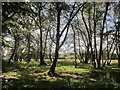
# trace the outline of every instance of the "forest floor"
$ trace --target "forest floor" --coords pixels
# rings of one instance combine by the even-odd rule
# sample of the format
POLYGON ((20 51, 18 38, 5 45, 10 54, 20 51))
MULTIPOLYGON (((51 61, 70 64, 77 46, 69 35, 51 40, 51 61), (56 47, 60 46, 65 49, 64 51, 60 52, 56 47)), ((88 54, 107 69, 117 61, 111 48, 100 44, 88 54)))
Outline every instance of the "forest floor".
POLYGON ((35 90, 39 88, 40 90, 44 89, 51 90, 69 90, 66 88, 87 88, 87 90, 93 88, 96 90, 99 88, 109 88, 114 90, 115 88, 119 88, 120 90, 120 68, 117 67, 117 62, 116 60, 112 60, 111 66, 107 66, 106 64, 105 68, 99 69, 94 69, 92 65, 90 64, 83 64, 78 62, 78 64, 77 68, 75 68, 73 60, 58 60, 56 68, 56 73, 59 75, 55 76, 48 76, 47 72, 49 71, 50 65, 51 64, 50 61, 46 60, 47 66, 39 66, 39 61, 32 61, 28 63, 24 61, 20 62, 12 62, 9 66, 6 61, 3 61, 3 70, 2 79, 3 77, 2 86, 3 90, 22 90, 27 88, 35 90))

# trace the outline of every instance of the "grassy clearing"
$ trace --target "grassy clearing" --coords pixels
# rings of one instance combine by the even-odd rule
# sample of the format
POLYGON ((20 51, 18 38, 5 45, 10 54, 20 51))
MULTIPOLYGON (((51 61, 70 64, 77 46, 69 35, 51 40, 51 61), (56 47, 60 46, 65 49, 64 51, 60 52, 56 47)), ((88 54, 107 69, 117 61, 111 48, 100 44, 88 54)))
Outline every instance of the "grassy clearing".
POLYGON ((89 64, 78 64, 78 66, 76 69, 74 66, 74 61, 68 60, 60 60, 57 62, 56 73, 59 75, 51 77, 47 75, 47 73, 50 67, 50 62, 47 60, 48 65, 46 66, 39 66, 39 62, 35 61, 31 61, 30 63, 25 62, 16 62, 12 63, 9 65, 8 66, 6 62, 3 62, 3 88, 7 90, 12 90, 15 88, 19 89, 20 90, 24 88, 46 88, 50 90, 58 90, 61 88, 100 88, 98 87, 105 88, 120 88, 120 79, 119 77, 120 73, 120 69, 118 68, 117 67, 115 63, 111 66, 109 67, 107 66, 103 69, 95 69, 89 64))

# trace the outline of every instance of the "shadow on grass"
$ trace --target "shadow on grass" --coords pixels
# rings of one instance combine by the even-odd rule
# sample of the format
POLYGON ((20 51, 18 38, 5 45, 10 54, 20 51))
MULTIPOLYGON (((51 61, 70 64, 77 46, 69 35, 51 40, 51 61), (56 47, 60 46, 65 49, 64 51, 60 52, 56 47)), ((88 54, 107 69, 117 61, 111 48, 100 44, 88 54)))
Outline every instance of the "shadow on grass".
POLYGON ((27 88, 33 89, 36 88, 40 88, 40 90, 43 88, 48 88, 46 89, 51 90, 51 88, 49 87, 56 88, 57 88, 64 87, 65 86, 65 82, 63 85, 63 82, 56 80, 58 81, 55 83, 55 82, 48 81, 42 80, 40 80, 36 81, 35 79, 28 77, 30 79, 26 79, 26 77, 22 77, 18 80, 10 80, 9 82, 5 83, 4 82, 3 89, 10 90, 15 90, 15 88, 18 90, 22 90, 24 87, 24 89, 27 88), (57 87, 56 86, 56 83, 57 83, 58 84, 60 85, 57 85, 57 87))
MULTIPOLYGON (((120 88, 120 79, 119 77, 120 73, 120 69, 115 69, 117 68, 111 69, 112 67, 101 70, 98 70, 92 69, 90 65, 81 65, 77 67, 79 68, 74 68, 72 67, 73 63, 72 62, 68 62, 60 61, 58 63, 58 70, 55 71, 59 74, 58 75, 50 77, 45 73, 49 70, 49 66, 37 66, 40 64, 37 62, 32 62, 28 63, 24 62, 15 62, 8 65, 4 62, 3 65, 3 72, 6 73, 11 71, 12 73, 15 72, 20 76, 13 76, 18 78, 9 77, 8 75, 9 78, 4 78, 3 83, 3 90, 15 90, 31 89, 38 88, 41 90, 47 89, 48 90, 62 90, 66 88, 102 88, 112 88, 110 89, 116 88, 120 88), (82 72, 81 69, 85 70, 86 69, 91 70, 87 72, 82 72), (68 67, 65 71, 64 66, 67 67, 68 65, 68 67), (61 70, 62 68, 63 70, 63 71, 61 70), (69 69, 68 71, 66 70, 69 69), (71 69, 71 73, 70 71, 71 69), (71 67, 73 68, 70 68, 71 67)), ((67 90, 69 89, 65 89, 67 90)))

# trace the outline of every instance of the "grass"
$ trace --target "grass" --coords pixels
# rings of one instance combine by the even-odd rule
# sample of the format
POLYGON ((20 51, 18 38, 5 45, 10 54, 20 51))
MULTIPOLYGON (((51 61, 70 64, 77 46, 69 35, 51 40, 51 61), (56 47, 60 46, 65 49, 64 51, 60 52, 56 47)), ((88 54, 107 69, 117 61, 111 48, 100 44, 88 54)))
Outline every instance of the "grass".
POLYGON ((74 61, 68 60, 58 60, 56 68, 56 73, 60 76, 53 76, 51 77, 47 75, 47 73, 50 67, 50 61, 46 60, 46 61, 48 65, 46 66, 39 66, 39 62, 37 61, 32 61, 28 63, 24 61, 22 62, 13 62, 9 65, 8 66, 5 60, 3 63, 3 85, 2 83, 3 89, 9 90, 18 89, 20 90, 26 88, 39 88, 43 89, 46 88, 49 90, 61 90, 61 88, 100 88, 98 87, 105 88, 109 88, 113 89, 116 88, 120 88, 120 76, 119 78, 120 73, 120 69, 118 68, 117 67, 115 63, 111 66, 109 67, 107 66, 103 69, 95 69, 89 64, 78 64, 78 66, 76 69, 74 66, 74 61))

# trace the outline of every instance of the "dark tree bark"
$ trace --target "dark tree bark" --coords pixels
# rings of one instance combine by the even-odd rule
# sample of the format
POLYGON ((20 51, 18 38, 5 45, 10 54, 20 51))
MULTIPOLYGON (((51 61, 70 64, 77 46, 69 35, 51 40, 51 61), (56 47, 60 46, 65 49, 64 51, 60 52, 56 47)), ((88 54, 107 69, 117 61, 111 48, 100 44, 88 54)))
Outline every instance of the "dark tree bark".
POLYGON ((118 67, 120 67, 120 0, 119 2, 119 11, 118 24, 118 67))
POLYGON ((39 6, 39 15, 38 13, 39 17, 39 23, 40 35, 40 65, 47 65, 44 60, 43 50, 42 37, 43 39, 42 30, 42 18, 41 13, 42 7, 42 3, 40 1, 39 6))
MULTIPOLYGON (((80 28, 75 28, 78 29, 80 32, 81 33, 81 36, 85 46, 85 49, 87 49, 88 46, 88 39, 85 33, 84 32, 82 32, 82 30, 80 28), (84 36, 86 37, 84 38, 84 36), (87 41, 87 42, 86 41, 87 41)), ((84 57, 86 56, 86 53, 87 53, 86 50, 85 51, 84 54, 83 53, 81 53, 81 61, 79 62, 84 63, 85 59, 84 57)), ((79 46, 79 50, 80 50, 80 46, 79 46)), ((80 52, 79 55, 80 55, 80 52)), ((79 40, 79 41, 81 41, 79 40)), ((80 43, 80 42, 79 43, 80 43)))
POLYGON ((76 33, 73 27, 73 25, 71 25, 74 35, 73 36, 74 47, 74 51, 75 61, 75 69, 77 66, 77 62, 76 59, 77 61, 77 57, 76 44, 76 40, 75 42, 76 38, 76 33))
POLYGON ((94 11, 93 15, 94 23, 94 29, 93 27, 94 31, 94 55, 96 60, 98 60, 97 53, 96 38, 96 22, 97 24, 96 19, 97 19, 96 16, 96 9, 95 8, 96 6, 94 1, 94 11))
POLYGON ((82 13, 82 19, 84 23, 85 27, 87 31, 88 37, 88 41, 90 46, 92 59, 92 62, 94 66, 95 69, 96 67, 95 56, 94 55, 92 47, 92 34, 90 20, 90 10, 89 13, 89 21, 88 19, 89 25, 89 29, 88 27, 83 14, 84 8, 83 6, 81 13, 82 13))
POLYGON ((106 55, 107 55, 106 58, 105 62, 103 62, 102 67, 105 67, 106 62, 109 61, 109 56, 108 43, 108 37, 109 35, 107 25, 107 21, 106 24, 106 30, 107 34, 106 32, 107 40, 107 48, 106 52, 107 50, 106 55))
POLYGON ((52 41, 49 46, 49 58, 52 63, 52 57, 51 53, 52 49, 52 41))
POLYGON ((103 39, 103 34, 104 28, 105 24, 104 26, 105 23, 108 10, 109 2, 106 2, 106 8, 103 20, 103 24, 102 28, 100 32, 100 45, 99 54, 99 58, 97 62, 98 66, 99 69, 101 67, 101 63, 100 63, 102 55, 102 51, 103 39))
POLYGON ((114 47, 112 52, 111 55, 110 59, 111 60, 107 61, 107 65, 110 66, 112 58, 113 58, 114 50, 115 52, 115 47, 114 47))
POLYGON ((14 40, 15 40, 15 43, 14 43, 14 48, 13 48, 12 55, 10 57, 8 61, 8 64, 10 64, 11 60, 14 58, 14 61, 16 61, 17 58, 17 48, 18 48, 18 44, 17 43, 18 43, 17 36, 14 34, 14 40), (15 55, 16 54, 16 56, 15 55), (16 57, 16 58, 15 58, 16 57))
POLYGON ((8 62, 9 65, 14 56, 16 50, 15 46, 14 48, 12 54, 9 59, 8 62))
POLYGON ((27 36, 28 47, 27 58, 27 62, 30 62, 31 57, 30 56, 30 33, 28 33, 27 36))
POLYGON ((80 38, 80 33, 81 32, 77 31, 78 35, 78 40, 79 52, 79 59, 81 64, 83 61, 83 56, 81 51, 82 51, 80 43, 81 39, 80 38))
MULTIPOLYGON (((89 31, 86 31, 90 33, 88 34, 89 38, 89 42, 91 51, 91 55, 92 63, 94 67, 95 68, 96 68, 95 55, 93 50, 92 41, 92 35, 91 22, 91 8, 89 8, 88 12, 89 16, 88 14, 89 17, 88 18, 89 27, 89 31)), ((96 28, 96 27, 95 26, 95 28, 96 28)))
POLYGON ((48 33, 48 29, 47 29, 45 38, 44 43, 43 56, 44 57, 45 57, 46 51, 47 41, 48 33))
POLYGON ((88 64, 86 63, 88 63, 89 57, 88 58, 89 54, 88 56, 89 52, 89 44, 88 44, 85 49, 85 56, 84 63, 88 64))
MULTIPOLYGON (((19 42, 18 42, 18 39, 16 39, 16 50, 15 51, 14 61, 18 61, 18 47, 19 47, 19 42)), ((17 37, 16 37, 17 38, 17 37)))
POLYGON ((55 57, 52 64, 48 73, 49 75, 53 74, 54 76, 55 72, 55 69, 57 60, 59 56, 59 51, 58 53, 59 49, 59 45, 60 35, 60 13, 61 15, 60 3, 56 3, 57 15, 57 27, 56 31, 57 31, 56 37, 56 41, 55 45, 56 43, 55 53, 55 57))

